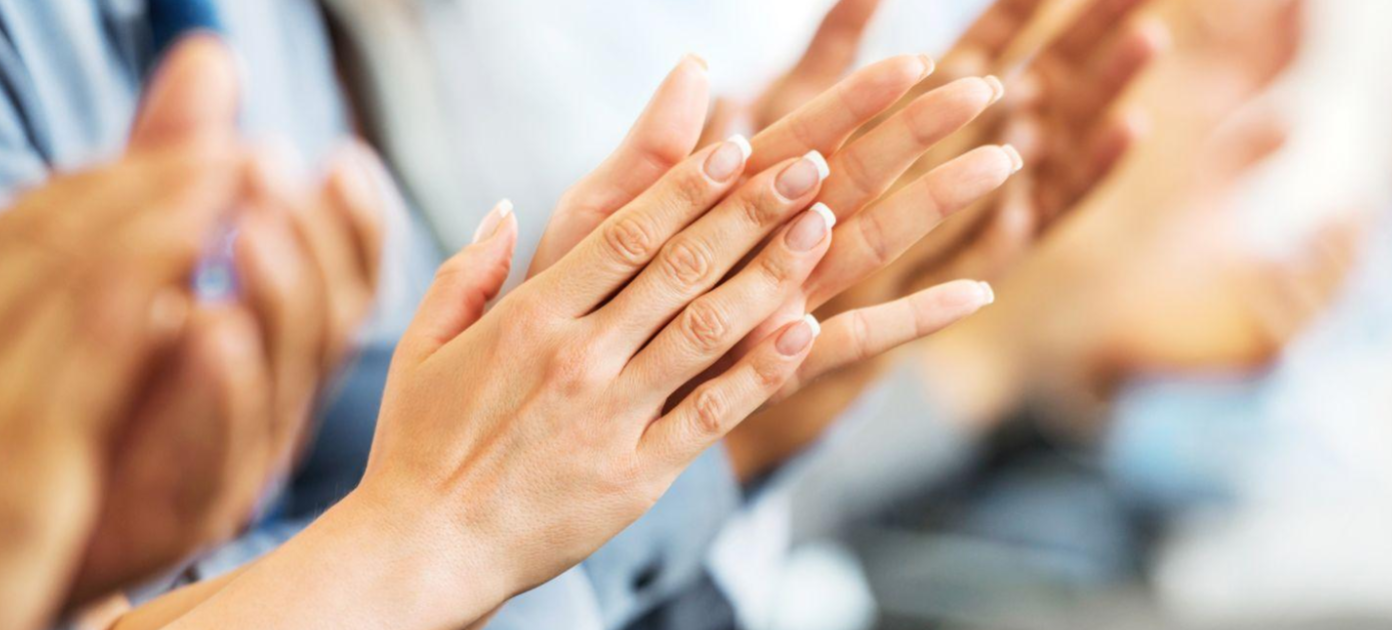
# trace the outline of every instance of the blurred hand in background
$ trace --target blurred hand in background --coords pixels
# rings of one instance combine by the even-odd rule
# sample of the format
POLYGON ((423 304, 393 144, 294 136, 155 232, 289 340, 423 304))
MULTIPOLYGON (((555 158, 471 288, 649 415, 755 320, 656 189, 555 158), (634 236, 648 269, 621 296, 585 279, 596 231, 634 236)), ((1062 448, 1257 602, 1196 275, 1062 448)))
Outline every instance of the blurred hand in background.
POLYGON ((132 153, 109 165, 59 177, 21 196, 0 218, 0 317, 8 331, 0 345, 0 455, 7 471, 0 488, 0 510, 7 533, 0 542, 0 627, 36 628, 61 605, 99 515, 108 484, 110 455, 128 428, 129 407, 138 397, 152 364, 184 335, 194 305, 186 287, 200 254, 220 222, 238 208, 236 200, 245 190, 245 156, 227 143, 205 142, 132 153))
MULTIPOLYGON (((1039 233, 1069 206, 1104 181, 1145 128, 1137 111, 1118 105, 1121 97, 1168 42, 1163 23, 1134 16, 1145 1, 1090 0, 1051 37, 1038 14, 1043 1, 1002 0, 991 6, 946 56, 935 74, 918 83, 896 106, 856 132, 861 138, 891 132, 885 121, 896 115, 924 123, 923 111, 913 105, 949 89, 970 73, 1008 72, 1020 78, 1003 83, 992 75, 987 80, 1004 100, 968 124, 952 129, 919 156, 895 183, 874 193, 894 195, 974 145, 1005 141, 1018 148, 1026 168, 1001 191, 969 206, 908 248, 904 256, 877 273, 864 275, 818 312, 825 319, 922 292, 925 288, 958 278, 998 278, 1026 252, 1039 233), (1018 74, 1009 67, 1026 57, 1032 59, 1018 74)), ((785 403, 750 419, 728 441, 736 455, 743 450, 761 453, 749 467, 760 473, 812 443, 887 366, 885 361, 868 360, 838 371, 785 403)), ((798 103, 799 97, 849 71, 877 1, 843 0, 830 11, 800 63, 755 103, 752 118, 759 125, 798 103)))

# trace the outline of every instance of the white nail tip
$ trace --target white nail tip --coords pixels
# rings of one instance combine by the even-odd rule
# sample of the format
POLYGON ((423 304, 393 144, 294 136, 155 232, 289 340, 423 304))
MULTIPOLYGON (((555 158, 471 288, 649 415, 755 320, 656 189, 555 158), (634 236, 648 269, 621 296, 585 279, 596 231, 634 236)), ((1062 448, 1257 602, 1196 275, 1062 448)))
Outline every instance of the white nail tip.
POLYGON ((991 285, 986 282, 978 282, 979 286, 983 294, 983 305, 989 305, 994 303, 995 299, 994 291, 991 285))
POLYGON ((828 231, 834 228, 837 223, 836 215, 831 211, 829 207, 819 201, 809 209, 821 216, 826 223, 828 231))
POLYGON ((1005 95, 1005 89, 1003 84, 998 77, 991 75, 982 78, 988 85, 992 91, 993 97, 992 95, 991 103, 993 104, 999 101, 1005 95))
POLYGON ((1016 148, 1011 145, 1007 144, 1000 147, 1009 159, 1011 163, 1012 174, 1020 171, 1024 166, 1023 158, 1016 148))
POLYGON ((512 202, 508 199, 502 199, 495 207, 498 213, 499 218, 505 218, 512 213, 514 206, 512 202))
POLYGON ((817 169, 819 176, 819 180, 824 181, 830 174, 830 169, 828 164, 825 159, 819 151, 813 150, 802 157, 813 163, 817 169))
POLYGON ((815 317, 815 316, 809 313, 804 316, 803 321, 810 329, 815 340, 821 333, 821 326, 815 317))
POLYGON ((742 135, 737 134, 728 138, 727 141, 736 145, 740 150, 744 161, 747 161, 752 155, 752 146, 749 141, 742 135))

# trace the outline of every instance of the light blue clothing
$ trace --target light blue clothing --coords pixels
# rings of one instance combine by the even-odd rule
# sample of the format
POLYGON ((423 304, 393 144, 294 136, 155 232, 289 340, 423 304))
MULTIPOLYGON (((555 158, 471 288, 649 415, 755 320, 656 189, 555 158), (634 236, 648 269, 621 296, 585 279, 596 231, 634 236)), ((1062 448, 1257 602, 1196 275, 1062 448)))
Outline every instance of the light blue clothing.
MULTIPOLYGON (((4 199, 52 174, 108 160, 122 150, 138 105, 141 85, 153 65, 145 0, 0 0, 0 193, 4 199)), ((740 493, 722 450, 714 449, 689 469, 651 513, 625 531, 582 566, 510 603, 490 627, 541 628, 615 628, 638 616, 694 579, 706 549, 726 516, 736 509, 740 493)), ((242 539, 197 561, 193 571, 204 578, 224 573, 276 547, 356 485, 365 465, 391 354, 442 255, 420 223, 412 218, 389 233, 380 303, 357 362, 333 388, 313 453, 265 523, 242 539)), ((335 73, 333 54, 320 10, 312 0, 216 0, 227 37, 241 58, 244 83, 243 129, 250 138, 288 138, 313 164, 320 161, 350 129, 335 73)))

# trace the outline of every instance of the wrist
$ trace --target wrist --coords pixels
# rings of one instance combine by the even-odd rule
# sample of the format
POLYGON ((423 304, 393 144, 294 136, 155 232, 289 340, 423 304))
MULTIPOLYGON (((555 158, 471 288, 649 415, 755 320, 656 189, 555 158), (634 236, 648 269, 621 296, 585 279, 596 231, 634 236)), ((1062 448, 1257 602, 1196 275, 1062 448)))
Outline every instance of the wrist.
POLYGON ((356 549, 369 550, 366 560, 379 575, 381 593, 390 593, 384 602, 410 603, 417 611, 402 617, 433 621, 429 627, 460 627, 478 619, 504 602, 516 592, 510 566, 500 552, 505 546, 489 539, 451 509, 457 502, 422 496, 407 496, 395 491, 385 492, 364 484, 322 517, 340 524, 356 549))

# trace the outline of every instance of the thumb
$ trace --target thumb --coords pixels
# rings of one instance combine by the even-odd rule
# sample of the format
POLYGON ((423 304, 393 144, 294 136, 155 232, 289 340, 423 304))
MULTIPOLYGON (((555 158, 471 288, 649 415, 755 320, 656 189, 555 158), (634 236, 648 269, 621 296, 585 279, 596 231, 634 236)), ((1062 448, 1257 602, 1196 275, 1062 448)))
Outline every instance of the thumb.
POLYGON ((465 331, 482 317, 488 303, 498 295, 509 274, 518 232, 517 221, 510 202, 503 200, 489 213, 476 234, 475 243, 463 249, 442 265, 400 344, 400 353, 414 363, 422 361, 465 331))
POLYGON ((157 70, 148 88, 130 140, 131 149, 149 148, 176 142, 212 137, 218 138, 235 133, 240 97, 238 65, 229 47, 215 36, 203 34, 189 37, 176 46, 157 70))

